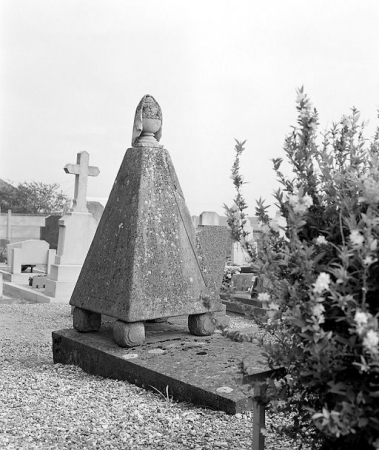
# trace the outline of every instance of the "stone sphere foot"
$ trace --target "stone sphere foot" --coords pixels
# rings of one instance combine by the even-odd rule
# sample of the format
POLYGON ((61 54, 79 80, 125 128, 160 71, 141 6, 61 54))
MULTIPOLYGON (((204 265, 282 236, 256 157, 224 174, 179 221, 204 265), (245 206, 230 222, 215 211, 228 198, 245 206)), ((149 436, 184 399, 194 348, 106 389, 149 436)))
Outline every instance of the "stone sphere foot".
POLYGON ((122 347, 132 347, 144 344, 145 338, 145 328, 143 323, 141 322, 128 323, 118 320, 113 324, 113 336, 117 344, 122 347))
POLYGON ((188 327, 191 334, 198 336, 207 336, 211 335, 215 332, 216 326, 216 322, 213 313, 207 313, 203 314, 196 314, 188 316, 188 327))
POLYGON ((101 314, 97 313, 77 307, 74 307, 72 314, 73 316, 73 325, 74 329, 80 332, 85 332, 98 331, 101 326, 101 314))

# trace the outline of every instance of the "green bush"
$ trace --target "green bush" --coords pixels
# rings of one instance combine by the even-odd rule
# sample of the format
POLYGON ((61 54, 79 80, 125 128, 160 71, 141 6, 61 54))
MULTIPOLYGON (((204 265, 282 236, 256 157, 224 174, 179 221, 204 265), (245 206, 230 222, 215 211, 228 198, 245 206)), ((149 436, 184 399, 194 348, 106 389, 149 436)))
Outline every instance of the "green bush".
POLYGON ((302 88, 297 95, 298 125, 286 139, 284 149, 295 176, 291 179, 281 171, 281 158, 273 159, 274 168, 282 187, 274 194, 279 208, 287 223, 280 234, 277 224, 269 220, 264 202, 258 202, 257 211, 263 224, 264 234, 254 266, 269 285, 267 293, 278 310, 274 318, 268 321, 266 329, 273 337, 265 346, 265 354, 271 367, 284 367, 287 375, 275 381, 270 380, 266 399, 272 409, 284 411, 294 418, 290 426, 282 430, 294 436, 299 436, 314 448, 331 449, 379 449, 379 245, 379 128, 371 142, 364 139, 363 132, 365 123, 359 121, 359 113, 355 108, 350 115, 344 117, 322 136, 322 142, 317 140, 318 115, 302 88))

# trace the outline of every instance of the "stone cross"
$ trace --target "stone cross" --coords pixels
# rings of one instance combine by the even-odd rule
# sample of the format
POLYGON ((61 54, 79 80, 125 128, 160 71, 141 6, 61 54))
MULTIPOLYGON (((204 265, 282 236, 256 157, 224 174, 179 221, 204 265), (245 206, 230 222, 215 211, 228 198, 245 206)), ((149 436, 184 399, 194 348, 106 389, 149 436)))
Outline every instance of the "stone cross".
POLYGON ((77 164, 68 164, 64 167, 64 171, 69 174, 75 174, 75 187, 73 205, 71 212, 88 212, 86 196, 87 192, 87 180, 88 176, 98 176, 100 172, 98 167, 93 166, 89 166, 89 152, 84 151, 77 154, 77 164))

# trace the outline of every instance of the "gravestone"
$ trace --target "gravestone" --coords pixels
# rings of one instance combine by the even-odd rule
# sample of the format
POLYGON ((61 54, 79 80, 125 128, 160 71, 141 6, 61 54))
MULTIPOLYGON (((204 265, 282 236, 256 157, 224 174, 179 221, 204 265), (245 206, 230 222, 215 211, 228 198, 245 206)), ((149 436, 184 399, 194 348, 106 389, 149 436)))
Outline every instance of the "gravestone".
POLYGON ((206 212, 202 212, 199 219, 199 225, 219 225, 220 220, 219 216, 216 212, 204 211, 206 212))
POLYGON ((137 107, 133 131, 132 147, 126 153, 70 301, 74 307, 73 316, 74 327, 78 332, 96 331, 101 327, 101 314, 116 318, 113 328, 113 337, 120 346, 129 347, 143 344, 145 337, 144 322, 164 319, 170 317, 188 315, 188 328, 192 334, 205 336, 213 334, 215 327, 215 313, 223 310, 219 294, 225 261, 225 242, 228 234, 224 227, 214 226, 200 227, 196 234, 178 179, 169 154, 159 142, 161 134, 162 116, 161 109, 153 97, 146 95, 137 107))
POLYGON ((100 202, 96 201, 87 201, 87 208, 88 210, 92 215, 95 219, 98 224, 100 220, 103 212, 104 211, 104 207, 100 202))
POLYGON ((242 266, 248 265, 251 261, 251 259, 249 255, 239 242, 233 242, 232 244, 231 257, 231 261, 233 265, 242 266))
POLYGON ((59 221, 62 216, 56 215, 50 215, 45 218, 45 226, 41 228, 41 240, 46 240, 49 244, 51 249, 57 249, 58 245, 59 231, 59 221))
POLYGON ((26 240, 20 242, 9 244, 7 246, 7 255, 10 274, 7 274, 7 280, 13 283, 24 283, 28 278, 28 274, 23 273, 27 267, 32 273, 34 266, 45 266, 45 273, 49 274, 56 251, 49 249, 49 245, 46 241, 36 240, 26 240))
MULTIPOLYGON (((62 216, 56 215, 49 215, 45 220, 45 226, 41 228, 41 235, 40 239, 48 242, 51 249, 57 249, 58 245, 59 233, 59 221, 62 216)), ((93 216, 97 223, 100 221, 101 216, 104 209, 103 205, 97 201, 87 201, 87 208, 89 213, 93 216)), ((64 215, 70 212, 73 207, 73 203, 66 208, 68 209, 64 211, 64 215)))
POLYGON ((235 290, 235 292, 250 292, 255 280, 256 276, 254 273, 240 273, 236 274, 232 274, 232 283, 235 290))
POLYGON ((70 209, 59 221, 59 232, 57 252, 54 264, 52 264, 50 273, 46 283, 45 295, 64 301, 69 301, 97 227, 97 222, 88 211, 86 202, 87 182, 88 176, 97 176, 100 170, 96 167, 89 166, 89 153, 84 151, 77 154, 77 164, 68 164, 63 168, 66 173, 75 175, 75 189, 73 203, 70 209))

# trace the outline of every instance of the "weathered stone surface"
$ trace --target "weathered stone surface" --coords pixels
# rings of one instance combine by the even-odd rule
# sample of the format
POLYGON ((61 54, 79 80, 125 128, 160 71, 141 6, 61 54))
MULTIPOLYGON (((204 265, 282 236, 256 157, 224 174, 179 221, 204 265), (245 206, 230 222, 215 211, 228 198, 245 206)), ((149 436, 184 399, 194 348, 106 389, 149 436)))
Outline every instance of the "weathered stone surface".
POLYGON ((205 314, 193 315, 188 316, 188 327, 191 334, 198 336, 208 336, 213 334, 215 330, 216 326, 216 321, 212 313, 205 314))
POLYGON ((141 147, 128 149, 121 166, 71 299, 70 304, 111 316, 126 322, 134 322, 181 315, 198 314, 222 310, 219 293, 225 254, 225 245, 215 244, 224 234, 227 239, 227 231, 220 227, 205 227, 196 235, 169 153, 164 148, 141 147))
POLYGON ((232 276, 232 280, 233 286, 237 292, 245 292, 252 288, 256 275, 252 273, 251 274, 247 273, 242 273, 238 274, 233 274, 232 276))
POLYGON ((156 100, 150 95, 145 95, 141 100, 136 109, 132 137, 132 147, 138 147, 149 146, 164 147, 158 144, 162 134, 162 112, 160 107, 156 100))
POLYGON ((80 332, 85 332, 96 331, 100 329, 101 325, 101 315, 90 311, 79 308, 74 308, 73 313, 73 325, 75 329, 80 332))
POLYGON ((145 337, 145 328, 143 322, 128 323, 118 320, 113 323, 113 335, 116 342, 119 346, 124 347, 130 347, 137 346, 143 344, 145 337))
POLYGON ((211 289, 212 297, 218 296, 224 272, 227 249, 228 232, 225 226, 199 226, 197 230, 197 250, 198 258, 201 262, 203 267, 203 276, 208 287, 211 289))
MULTIPOLYGON (((217 327, 222 329, 227 327, 229 326, 231 322, 231 318, 227 315, 224 313, 215 313, 216 317, 216 325, 217 327)), ((226 305, 222 305, 225 307, 226 307, 226 305)))
POLYGON ((202 405, 234 414, 250 409, 252 405, 249 396, 249 388, 240 384, 242 377, 240 366, 242 360, 249 369, 249 374, 258 376, 269 368, 262 362, 261 348, 254 344, 235 342, 217 333, 207 337, 197 337, 190 334, 187 328, 187 317, 181 318, 172 318, 166 323, 146 323, 146 342, 141 346, 128 349, 121 348, 113 340, 111 323, 104 323, 99 332, 82 334, 72 330, 62 330, 53 332, 53 354, 55 363, 73 364, 92 374, 115 379, 126 380, 134 384, 148 388, 153 387, 165 393, 168 385, 169 394, 174 399, 191 402, 197 405, 202 405), (218 390, 227 387, 233 390, 229 392, 224 389, 218 390))

